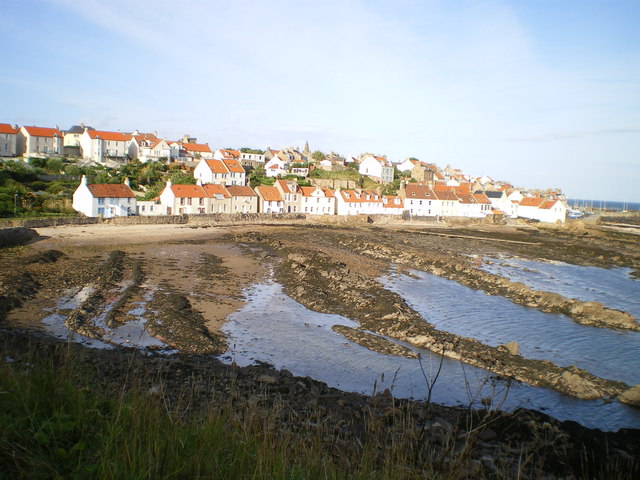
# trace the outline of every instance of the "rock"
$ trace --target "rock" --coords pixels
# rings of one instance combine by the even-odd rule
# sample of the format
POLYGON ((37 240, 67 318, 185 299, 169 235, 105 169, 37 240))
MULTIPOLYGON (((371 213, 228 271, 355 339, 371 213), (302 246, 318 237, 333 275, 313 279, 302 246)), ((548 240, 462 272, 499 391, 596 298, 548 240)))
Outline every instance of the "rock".
POLYGON ((640 383, 630 388, 622 393, 618 398, 621 402, 634 406, 640 407, 640 383))
POLYGON ((557 383, 565 387, 568 391, 568 392, 577 397, 583 399, 594 399, 599 398, 602 396, 595 388, 593 384, 579 375, 570 371, 565 371, 559 379, 557 383))
POLYGON ((505 344, 499 345, 497 348, 501 351, 510 353, 512 355, 520 355, 519 345, 517 341, 513 341, 505 344))

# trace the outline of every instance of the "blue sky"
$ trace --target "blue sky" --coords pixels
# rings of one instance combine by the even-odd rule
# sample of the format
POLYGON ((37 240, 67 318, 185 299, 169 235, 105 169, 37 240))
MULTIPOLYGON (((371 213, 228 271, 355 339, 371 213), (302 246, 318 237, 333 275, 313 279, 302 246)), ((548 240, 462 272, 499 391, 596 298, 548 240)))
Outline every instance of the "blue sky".
POLYGON ((279 147, 309 143, 311 148, 348 154, 375 152, 398 162, 410 155, 443 166, 450 164, 474 175, 486 174, 524 187, 560 187, 571 197, 640 202, 640 1, 575 0, 394 0, 248 1, 186 0, 2 0, 0 39, 5 46, 0 81, 0 122, 67 127, 82 122, 100 129, 157 131, 160 136, 176 138, 188 132, 214 147, 279 147))

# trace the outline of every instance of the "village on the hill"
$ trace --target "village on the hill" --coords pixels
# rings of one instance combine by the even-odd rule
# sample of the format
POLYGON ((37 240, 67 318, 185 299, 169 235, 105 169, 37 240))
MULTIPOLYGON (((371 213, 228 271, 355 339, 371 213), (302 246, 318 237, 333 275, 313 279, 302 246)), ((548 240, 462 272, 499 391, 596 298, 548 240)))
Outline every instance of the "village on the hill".
POLYGON ((147 163, 154 162, 177 165, 184 174, 179 184, 168 179, 157 196, 145 200, 145 187, 141 185, 138 192, 134 191, 126 178, 123 183, 90 183, 84 174, 73 196, 73 209, 89 217, 100 217, 229 213, 234 214, 259 213, 272 214, 295 213, 310 215, 399 215, 409 218, 465 217, 470 218, 524 218, 542 222, 563 223, 567 212, 566 200, 559 190, 535 191, 518 188, 504 181, 497 181, 487 176, 473 177, 448 165, 444 168, 414 158, 393 162, 384 155, 365 153, 355 156, 345 156, 335 153, 310 152, 308 142, 303 149, 293 147, 267 150, 221 148, 213 150, 209 145, 187 135, 178 140, 161 139, 154 133, 100 131, 84 125, 75 125, 68 129, 0 124, 0 156, 28 160, 33 158, 62 157, 77 159, 78 165, 118 168, 131 162, 147 163))

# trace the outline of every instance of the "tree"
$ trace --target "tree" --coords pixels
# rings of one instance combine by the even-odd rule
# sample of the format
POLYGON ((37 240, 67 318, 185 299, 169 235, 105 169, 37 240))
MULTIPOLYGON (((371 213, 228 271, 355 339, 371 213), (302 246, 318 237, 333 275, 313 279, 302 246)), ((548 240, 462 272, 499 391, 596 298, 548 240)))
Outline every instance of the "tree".
POLYGON ((57 158, 49 158, 46 162, 46 169, 50 172, 54 174, 59 174, 60 172, 63 168, 63 162, 61 159, 57 158))
POLYGON ((316 161, 314 162, 319 162, 325 159, 326 157, 326 155, 322 152, 318 150, 315 150, 311 155, 312 160, 316 161))
POLYGON ((170 178, 172 184, 177 185, 192 185, 196 184, 196 180, 193 176, 180 171, 173 174, 170 178))

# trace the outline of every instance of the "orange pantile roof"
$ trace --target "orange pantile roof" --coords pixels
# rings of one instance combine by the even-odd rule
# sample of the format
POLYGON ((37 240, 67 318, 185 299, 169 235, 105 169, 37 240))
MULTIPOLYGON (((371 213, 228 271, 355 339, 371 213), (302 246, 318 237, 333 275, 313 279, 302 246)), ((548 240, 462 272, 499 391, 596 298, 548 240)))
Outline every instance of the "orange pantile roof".
POLYGON ((437 197, 429 186, 423 184, 409 183, 405 186, 405 194, 406 198, 427 199, 437 199, 437 197))
POLYGON ((226 187, 227 191, 229 192, 231 196, 257 196, 256 193, 248 186, 232 185, 226 187))
POLYGON ((212 173, 219 173, 224 174, 228 173, 228 170, 225 165, 221 160, 207 159, 203 161, 205 161, 207 166, 209 167, 212 173))
POLYGON ((211 153, 211 150, 208 144, 185 143, 182 143, 182 148, 189 152, 207 153, 211 153))
POLYGON ((99 131, 95 130, 86 130, 91 139, 99 138, 103 140, 110 141, 114 141, 127 142, 132 139, 132 135, 128 134, 124 134, 120 132, 99 131))
POLYGON ((219 150, 225 159, 226 158, 236 159, 240 157, 240 153, 238 150, 226 149, 219 149, 219 150))
POLYGON ((279 190, 275 187, 271 186, 261 185, 256 187, 256 191, 261 198, 265 201, 283 201, 282 197, 279 190))
POLYGON ((434 190, 438 200, 447 201, 457 201, 458 197, 452 187, 444 186, 437 186, 434 190))
POLYGON ((383 197, 386 199, 386 202, 383 202, 383 206, 386 208, 403 208, 404 206, 402 201, 400 197, 388 195, 383 197))
POLYGON ((129 186, 122 184, 91 184, 87 186, 94 198, 136 198, 129 186))
POLYGON ((209 197, 213 197, 216 195, 221 195, 225 198, 230 198, 230 194, 223 185, 211 184, 205 184, 201 186, 209 197))
POLYGON ((354 190, 339 190, 342 197, 346 202, 355 203, 377 203, 382 202, 382 198, 376 192, 370 191, 363 191, 359 193, 354 190), (376 200, 376 196, 378 197, 376 200))
POLYGON ((225 165, 229 172, 238 173, 245 173, 244 169, 238 160, 234 159, 229 159, 225 158, 223 161, 225 165))
POLYGON ((298 186, 296 182, 293 182, 285 180, 277 180, 276 184, 279 184, 285 193, 296 193, 297 191, 298 186), (291 184, 291 189, 290 187, 291 184))
POLYGON ((460 203, 465 204, 476 204, 475 200, 471 194, 457 194, 458 200, 459 198, 460 203))
POLYGON ((489 204, 491 203, 488 197, 483 193, 477 193, 473 194, 475 201, 479 204, 489 204))
POLYGON ((23 127, 30 136, 45 137, 52 137, 56 136, 63 137, 62 133, 56 128, 41 127, 29 126, 25 126, 23 127))
POLYGON ((557 200, 546 200, 537 208, 544 209, 550 209, 559 201, 557 200))
MULTIPOLYGON (((315 192, 317 188, 318 187, 305 186, 301 186, 300 189, 304 197, 311 197, 314 191, 315 192)), ((334 195, 333 191, 325 187, 321 187, 323 188, 319 188, 324 194, 325 197, 333 197, 334 195)))
POLYGON ((171 185, 171 190, 176 197, 187 198, 204 198, 208 196, 202 186, 196 185, 171 185))
POLYGON ((16 129, 9 124, 1 123, 0 124, 0 133, 5 134, 16 134, 18 133, 18 129, 16 129))
POLYGON ((544 199, 540 197, 526 197, 528 198, 523 198, 520 202, 521 207, 522 206, 526 206, 539 207, 544 201, 544 199))

